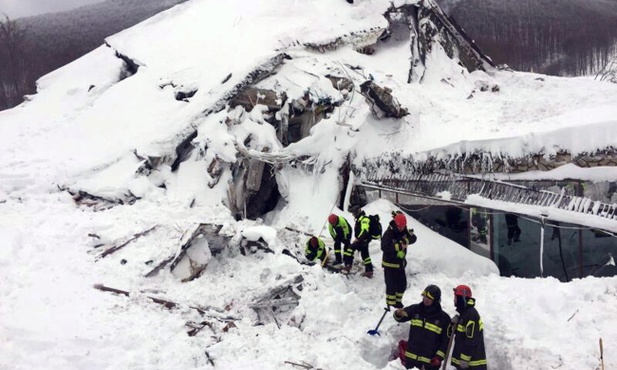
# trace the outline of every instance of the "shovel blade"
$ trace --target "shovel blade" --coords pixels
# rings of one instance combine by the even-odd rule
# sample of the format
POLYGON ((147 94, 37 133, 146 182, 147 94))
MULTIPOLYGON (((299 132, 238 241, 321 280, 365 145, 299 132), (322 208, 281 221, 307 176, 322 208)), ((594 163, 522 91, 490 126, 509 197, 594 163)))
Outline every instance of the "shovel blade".
POLYGON ((373 336, 378 335, 376 336, 380 336, 380 333, 376 330, 370 330, 366 333, 373 336))

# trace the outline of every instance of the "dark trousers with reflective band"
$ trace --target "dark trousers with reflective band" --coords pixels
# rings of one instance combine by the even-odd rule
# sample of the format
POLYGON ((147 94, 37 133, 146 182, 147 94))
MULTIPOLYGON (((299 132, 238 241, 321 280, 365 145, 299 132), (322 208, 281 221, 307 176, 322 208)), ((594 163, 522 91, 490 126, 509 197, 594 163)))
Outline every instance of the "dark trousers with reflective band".
POLYGON ((349 249, 350 244, 350 240, 345 239, 341 241, 335 239, 334 248, 335 260, 335 264, 342 263, 343 263, 343 258, 344 254, 343 252, 347 249, 349 249), (342 243, 342 247, 341 249, 341 245, 342 243))
POLYGON ((345 250, 343 254, 344 264, 349 265, 353 264, 355 250, 360 251, 361 257, 366 271, 373 271, 373 265, 369 253, 369 245, 370 241, 362 243, 353 243, 347 248, 345 250))
MULTIPOLYGON (((468 361, 469 367, 465 370, 486 370, 487 368, 487 362, 486 358, 481 360, 468 361)), ((460 360, 456 358, 452 358, 451 360, 451 364, 454 365, 457 370, 461 370, 460 364, 460 360)))
POLYGON ((405 353, 406 358, 405 365, 406 369, 412 369, 414 368, 426 370, 439 370, 439 367, 434 367, 429 364, 430 360, 426 358, 421 358, 407 351, 405 353))
POLYGON ((404 268, 394 268, 384 267, 384 273, 386 289, 386 304, 390 306, 395 306, 397 303, 402 306, 402 299, 407 286, 407 282, 405 270, 404 268))
POLYGON ((426 370, 439 370, 439 367, 434 367, 429 364, 425 364, 420 362, 415 361, 407 360, 405 364, 406 369, 414 369, 414 368, 426 370))

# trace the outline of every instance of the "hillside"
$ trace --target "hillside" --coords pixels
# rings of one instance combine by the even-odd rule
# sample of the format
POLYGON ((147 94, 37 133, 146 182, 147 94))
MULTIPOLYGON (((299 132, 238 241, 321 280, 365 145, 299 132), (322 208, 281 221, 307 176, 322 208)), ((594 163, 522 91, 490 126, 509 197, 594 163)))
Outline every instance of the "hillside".
POLYGON ((514 1, 492 0, 439 0, 447 12, 459 23, 482 50, 486 53, 498 64, 507 64, 515 70, 530 71, 553 75, 574 76, 594 74, 607 64, 609 59, 617 55, 617 1, 599 1, 567 0, 556 1, 550 0, 528 0, 514 1))
MULTIPOLYGON (((578 0, 561 1, 556 3, 550 0, 509 2, 500 0, 478 1, 438 0, 441 4, 475 40, 479 47, 498 64, 507 64, 516 70, 533 71, 554 75, 583 75, 595 73, 616 53, 617 27, 617 6, 614 1, 601 1, 589 2, 578 0)), ((20 28, 27 29, 26 38, 17 52, 15 64, 6 54, 2 58, 10 62, 0 64, 0 80, 4 81, 0 90, 0 110, 22 103, 22 96, 36 92, 35 81, 47 73, 71 61, 101 45, 104 38, 144 20, 161 11, 187 0, 109 0, 104 2, 65 12, 19 19, 15 22, 20 28)))
MULTIPOLYGON (((73 10, 17 19, 15 22, 18 27, 25 30, 25 39, 20 44, 17 54, 18 64, 17 69, 10 63, 0 63, 0 80, 5 81, 12 81, 11 76, 19 75, 18 91, 5 87, 4 99, 0 99, 0 110, 22 103, 22 96, 36 92, 35 81, 42 76, 72 61, 103 44, 104 38, 134 25, 158 13, 187 0, 109 0, 104 2, 81 7, 73 10)), ((0 54, 5 61, 12 61, 7 55, 0 54)))

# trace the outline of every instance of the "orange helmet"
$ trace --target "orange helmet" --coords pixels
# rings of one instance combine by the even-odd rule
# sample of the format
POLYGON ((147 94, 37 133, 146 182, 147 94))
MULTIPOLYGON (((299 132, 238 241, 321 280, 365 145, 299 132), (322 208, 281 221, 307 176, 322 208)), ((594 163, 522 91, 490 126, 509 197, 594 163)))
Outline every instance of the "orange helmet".
POLYGON ((456 296, 461 296, 467 298, 471 298, 472 296, 472 292, 470 287, 466 285, 460 285, 453 289, 455 297, 456 296))

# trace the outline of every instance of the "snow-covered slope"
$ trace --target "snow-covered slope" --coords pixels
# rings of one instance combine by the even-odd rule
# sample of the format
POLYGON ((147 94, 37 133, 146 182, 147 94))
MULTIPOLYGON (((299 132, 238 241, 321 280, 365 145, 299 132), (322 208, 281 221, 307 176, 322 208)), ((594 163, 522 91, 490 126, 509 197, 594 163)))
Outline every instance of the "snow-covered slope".
MULTIPOLYGON (((616 142, 617 86, 584 78, 569 79, 503 71, 467 73, 435 44, 422 83, 406 84, 410 54, 408 42, 394 39, 379 44, 373 56, 354 52, 351 34, 387 26, 383 15, 390 1, 278 0, 240 1, 192 0, 108 39, 106 45, 39 80, 39 92, 30 101, 0 115, 0 369, 169 369, 210 368, 291 369, 302 361, 327 369, 401 369, 400 363, 388 359, 398 340, 406 337, 407 328, 386 317, 380 329, 381 337, 366 336, 382 315, 385 296, 381 268, 372 280, 353 276, 348 278, 301 264, 281 252, 285 249, 300 252, 307 236, 285 230, 286 226, 327 237, 323 224, 332 210, 351 218, 348 213, 333 208, 340 191, 339 168, 351 152, 355 164, 388 150, 415 153, 437 150, 461 151, 487 147, 504 153, 518 153, 522 147, 560 146, 573 151, 594 149, 616 142), (311 135, 284 148, 260 111, 205 114, 254 68, 284 51, 291 58, 258 86, 286 90, 292 99, 306 93, 343 99, 324 76, 331 73, 361 82, 370 77, 388 88, 410 114, 402 119, 375 120, 360 93, 352 93, 331 115, 311 128, 311 135), (311 157, 313 172, 289 164, 276 172, 281 202, 260 221, 236 221, 226 205, 232 172, 225 166, 219 182, 210 187, 208 165, 215 158, 229 165, 237 159, 237 145, 252 137, 256 147, 274 148, 273 154, 311 157), (243 256, 236 244, 211 257, 202 277, 184 284, 166 268, 154 277, 144 277, 155 265, 178 253, 187 235, 201 223, 216 223, 236 243, 243 233, 263 235, 273 253, 250 250, 243 256), (259 317, 249 305, 270 289, 299 275, 304 279, 299 306, 273 319, 259 317), (97 213, 84 205, 78 207, 64 187, 106 196, 130 193, 141 199, 97 213), (139 171, 146 157, 174 157, 177 145, 195 131, 195 151, 174 171, 166 164, 146 175, 139 171), (151 232, 130 242, 119 251, 102 259, 97 245, 118 245, 155 226, 151 232), (192 337, 186 336, 185 322, 206 320, 213 324, 192 337), (321 54, 301 45, 339 39, 336 47, 321 54), (122 80, 125 66, 115 52, 140 65, 136 74, 122 80), (130 296, 115 296, 91 288, 96 283, 130 292, 130 296), (151 301, 148 296, 179 302, 180 307, 170 311, 151 301), (174 99, 177 91, 196 91, 187 102, 174 99), (484 83, 500 86, 498 92, 480 92, 477 86, 484 83), (213 306, 207 317, 188 306, 213 306), (232 126, 224 123, 232 115, 239 123, 232 126), (229 327, 223 317, 233 317, 235 327, 229 327)), ((435 283, 444 290, 443 308, 454 314, 449 291, 461 282, 472 286, 484 323, 489 365, 493 369, 595 368, 598 364, 598 338, 617 344, 617 278, 585 278, 564 285, 553 279, 522 280, 498 277, 495 264, 437 235, 410 219, 419 239, 408 255, 409 286, 403 302, 416 303, 424 286, 435 283)), ((394 206, 384 200, 370 203, 366 209, 387 221, 394 206)), ((378 243, 371 244, 372 262, 379 264, 381 255, 378 243)), ((617 367, 617 356, 605 353, 605 368, 617 367)))

